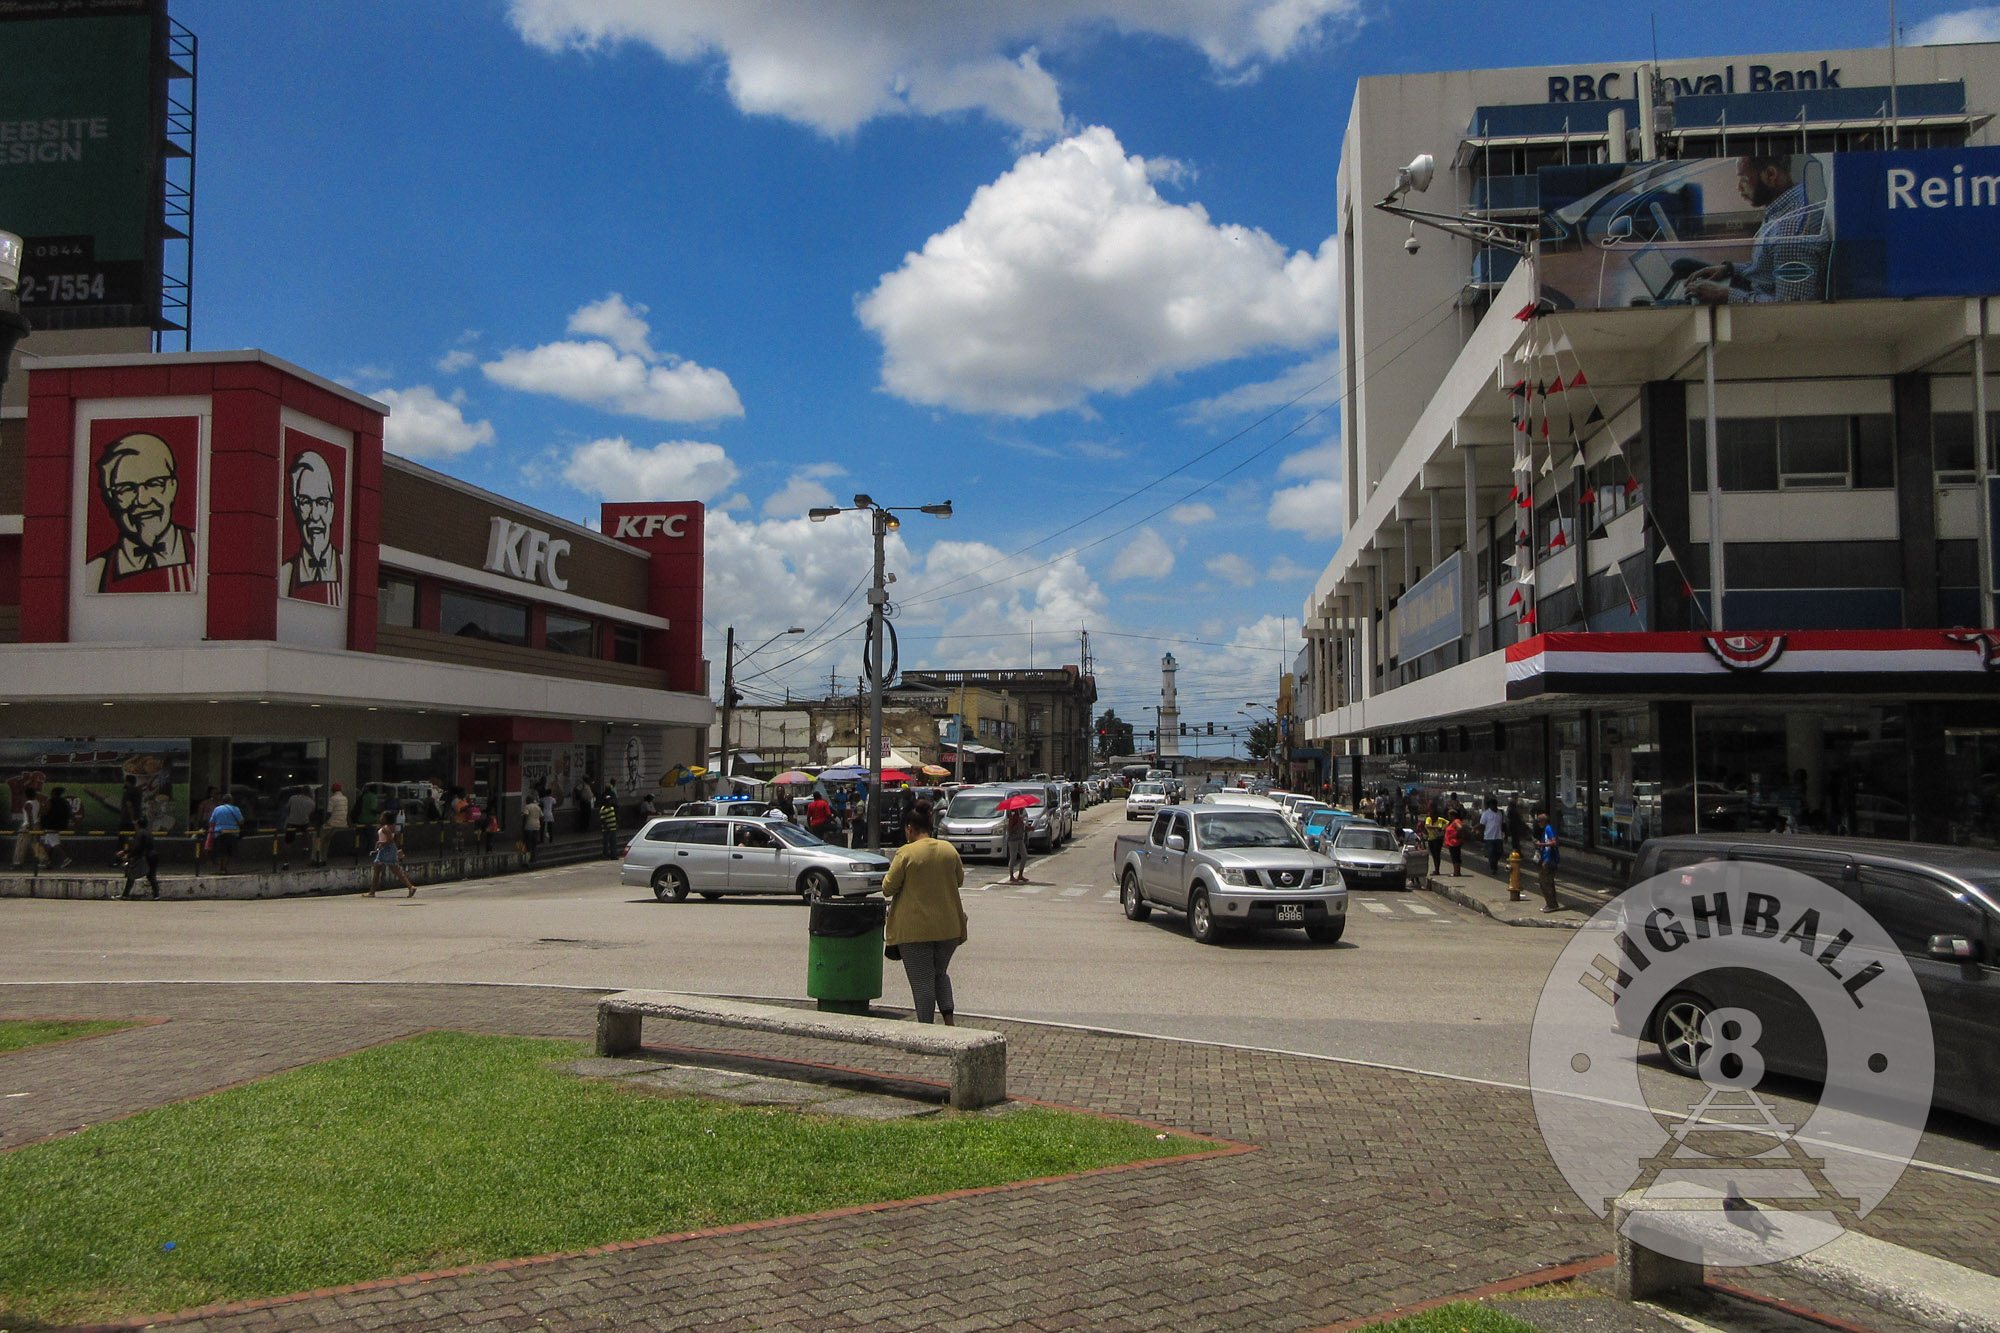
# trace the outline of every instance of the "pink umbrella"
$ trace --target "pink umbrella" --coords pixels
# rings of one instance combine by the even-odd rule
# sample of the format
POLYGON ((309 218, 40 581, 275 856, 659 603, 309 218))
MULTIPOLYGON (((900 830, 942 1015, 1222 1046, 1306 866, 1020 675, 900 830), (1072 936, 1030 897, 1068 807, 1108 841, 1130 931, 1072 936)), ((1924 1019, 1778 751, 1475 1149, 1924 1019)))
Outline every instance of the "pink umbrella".
POLYGON ((1007 796, 1000 801, 995 808, 999 811, 1009 811, 1037 806, 1043 803, 1041 798, 1029 793, 1022 792, 1007 796))

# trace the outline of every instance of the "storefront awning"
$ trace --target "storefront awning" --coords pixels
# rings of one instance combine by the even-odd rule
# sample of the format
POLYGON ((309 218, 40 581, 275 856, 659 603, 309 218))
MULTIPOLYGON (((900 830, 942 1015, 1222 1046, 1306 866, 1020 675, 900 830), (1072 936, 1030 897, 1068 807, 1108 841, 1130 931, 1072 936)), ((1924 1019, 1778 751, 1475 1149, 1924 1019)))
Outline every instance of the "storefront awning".
POLYGON ((135 655, 132 645, 22 644, 0 646, 0 701, 23 704, 131 703, 262 703, 547 718, 628 724, 706 727, 714 721, 715 706, 706 696, 387 655, 254 641, 225 641, 183 645, 155 645, 135 655))
POLYGON ((1550 694, 1739 694, 1862 693, 1994 695, 2000 683, 2000 632, 1973 630, 1826 630, 1796 631, 1543 634, 1506 648, 1507 699, 1518 700, 1550 694))

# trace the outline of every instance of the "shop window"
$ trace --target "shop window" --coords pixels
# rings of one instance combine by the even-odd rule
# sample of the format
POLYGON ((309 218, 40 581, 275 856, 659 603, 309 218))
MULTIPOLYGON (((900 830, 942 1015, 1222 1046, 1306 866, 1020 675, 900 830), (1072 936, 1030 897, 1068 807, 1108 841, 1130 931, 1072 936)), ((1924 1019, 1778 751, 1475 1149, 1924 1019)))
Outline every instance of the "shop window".
POLYGON ((1950 843, 1991 849, 2000 848, 2000 730, 1984 728, 1976 729, 1947 729, 1944 736, 1944 754, 1951 802, 1946 812, 1950 843))
POLYGON ((1660 757, 1653 730, 1650 709, 1598 713, 1596 719, 1597 846, 1631 853, 1661 829, 1660 757))
POLYGON ((1587 792, 1585 786, 1583 739, 1583 725, 1580 718, 1555 720, 1552 728, 1556 784, 1553 814, 1559 838, 1582 843, 1587 837, 1587 792))
POLYGON ((529 643, 528 609, 524 604, 486 597, 446 587, 440 594, 440 628, 445 634, 524 647, 529 643))
POLYGON ((578 617, 550 610, 546 617, 545 647, 550 650, 583 657, 596 656, 595 622, 587 618, 578 617))
POLYGON ((357 790, 350 794, 353 822, 364 825, 378 821, 384 809, 403 809, 413 819, 422 819, 427 803, 434 807, 453 783, 453 748, 441 742, 357 741, 357 790))
POLYGON ((1695 711, 1696 782, 1693 797, 1698 832, 1779 831, 1852 835, 1901 840, 1910 837, 1907 746, 1903 709, 1890 706, 1831 706, 1816 708, 1789 701, 1786 707, 1698 707, 1695 711))
MULTIPOLYGON (((1976 481, 1977 462, 1974 450, 1973 414, 1969 412, 1935 411, 1932 415, 1932 436, 1934 460, 1938 485, 1973 485, 1976 481)), ((1988 412, 1988 452, 1989 470, 2000 464, 2000 412, 1988 412)))
POLYGON ((640 631, 635 627, 622 625, 614 626, 613 637, 613 659, 617 662, 630 665, 640 665, 642 661, 640 631))
POLYGON ((277 827, 286 801, 300 790, 313 797, 316 807, 323 809, 327 793, 327 742, 322 739, 234 739, 229 746, 229 795, 257 828, 277 827))
POLYGON ((414 579, 381 572, 378 576, 378 622, 381 626, 415 628, 417 624, 417 585, 414 579))

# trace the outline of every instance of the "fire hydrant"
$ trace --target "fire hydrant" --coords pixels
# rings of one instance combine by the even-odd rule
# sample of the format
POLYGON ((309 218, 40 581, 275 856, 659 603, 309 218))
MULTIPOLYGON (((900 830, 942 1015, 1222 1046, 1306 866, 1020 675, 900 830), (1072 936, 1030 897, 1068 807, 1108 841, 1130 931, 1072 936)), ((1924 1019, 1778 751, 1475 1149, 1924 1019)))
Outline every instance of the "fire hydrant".
POLYGON ((1519 850, 1509 853, 1508 861, 1509 871, 1509 901, 1521 901, 1525 898, 1522 892, 1521 873, 1522 858, 1519 850))

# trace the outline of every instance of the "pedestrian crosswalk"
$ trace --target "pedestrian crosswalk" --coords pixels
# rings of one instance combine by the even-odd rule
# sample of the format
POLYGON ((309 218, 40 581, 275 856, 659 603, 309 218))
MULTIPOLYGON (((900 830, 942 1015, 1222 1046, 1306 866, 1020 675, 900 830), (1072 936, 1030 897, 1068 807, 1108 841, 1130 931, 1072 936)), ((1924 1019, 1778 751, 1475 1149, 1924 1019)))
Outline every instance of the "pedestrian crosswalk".
MULTIPOLYGON (((1014 885, 1003 878, 986 881, 981 876, 964 885, 967 892, 1091 906, 1119 903, 1120 894, 1116 888, 1045 881, 1014 885)), ((1372 919, 1413 924, 1461 925, 1461 915, 1431 906, 1412 893, 1393 894, 1350 894, 1350 914, 1365 913, 1372 919)))

